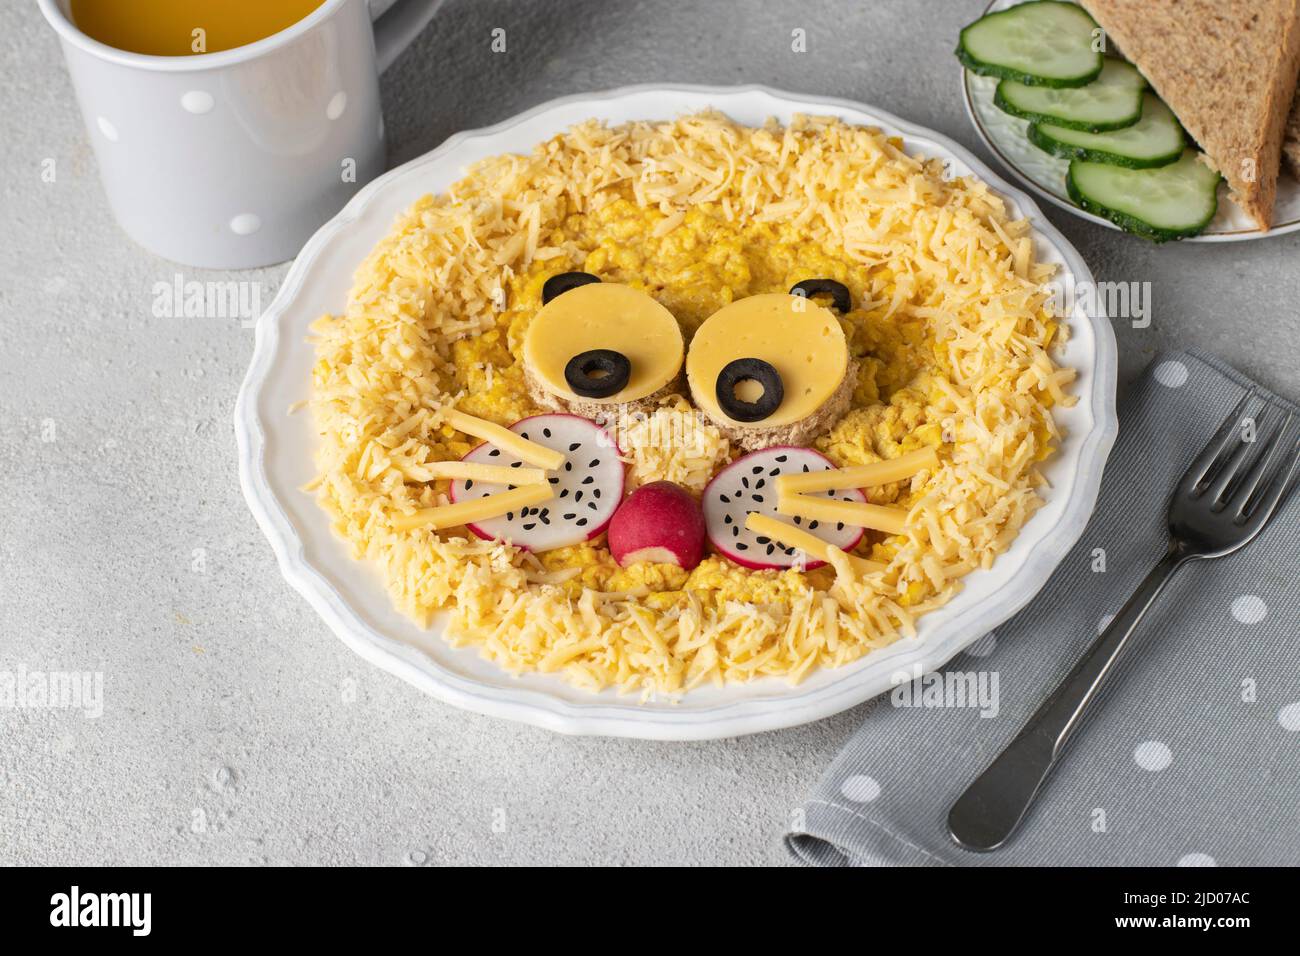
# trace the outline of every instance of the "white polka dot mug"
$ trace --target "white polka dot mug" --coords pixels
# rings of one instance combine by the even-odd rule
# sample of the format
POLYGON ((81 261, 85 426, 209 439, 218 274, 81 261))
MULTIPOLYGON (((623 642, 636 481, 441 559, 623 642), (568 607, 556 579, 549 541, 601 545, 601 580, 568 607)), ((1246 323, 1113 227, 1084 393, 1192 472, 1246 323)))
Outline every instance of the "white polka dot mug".
POLYGON ((291 259, 313 233, 385 166, 385 147, 377 78, 429 21, 441 0, 398 0, 372 24, 366 0, 325 0, 304 19, 260 41, 222 51, 185 56, 151 56, 115 49, 79 31, 69 15, 69 0, 39 0, 43 15, 58 32, 112 211, 125 232, 147 250, 182 264, 212 268, 248 268, 291 259))

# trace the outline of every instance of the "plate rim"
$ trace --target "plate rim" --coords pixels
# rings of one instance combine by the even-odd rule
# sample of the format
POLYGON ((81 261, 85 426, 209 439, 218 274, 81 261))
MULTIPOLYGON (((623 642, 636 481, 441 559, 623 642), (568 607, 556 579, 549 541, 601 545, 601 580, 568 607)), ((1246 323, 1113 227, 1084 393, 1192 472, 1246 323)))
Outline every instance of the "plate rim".
MULTIPOLYGON (((970 121, 981 141, 1006 169, 1035 193, 1064 211, 1117 232, 1125 232, 1119 226, 1104 218, 1081 208, 1044 187, 1021 169, 1019 165, 1007 156, 995 138, 986 128, 975 109, 970 80, 974 73, 959 64, 964 108, 970 121)), ((1267 231, 1254 229, 1226 232, 1204 233, 1179 240, 1184 243, 1220 243, 1262 240, 1291 233, 1300 230, 1300 215, 1288 222, 1274 225, 1267 231)), ((991 0, 980 15, 985 17, 1006 0, 991 0)), ((1017 5, 1024 0, 1017 0, 1009 6, 1017 5)))
MULTIPOLYGON (((497 135, 553 110, 650 94, 678 94, 725 98, 757 93, 799 113, 822 109, 863 114, 913 137, 931 142, 965 164, 993 190, 1013 203, 1040 237, 1053 245, 1078 283, 1095 281, 1084 259, 1030 198, 953 139, 873 106, 848 99, 787 92, 761 84, 719 85, 649 83, 554 98, 490 126, 457 132, 434 149, 379 176, 363 188, 305 244, 255 328, 254 352, 236 400, 234 413, 240 482, 246 501, 275 554, 282 576, 302 595, 336 635, 363 658, 450 705, 563 733, 663 740, 718 739, 800 725, 841 712, 883 692, 848 664, 844 677, 805 695, 741 699, 691 711, 650 710, 593 696, 592 703, 573 703, 531 688, 497 688, 456 673, 370 626, 305 554, 304 543, 270 487, 265 470, 266 442, 257 411, 259 397, 280 346, 279 321, 303 286, 311 264, 392 181, 473 139, 497 135)), ((975 625, 952 621, 949 638, 905 639, 859 660, 890 659, 896 670, 931 672, 1016 613, 1038 593, 1090 521, 1106 460, 1117 435, 1116 403, 1117 345, 1106 315, 1087 316, 1096 338, 1092 394, 1087 398, 1093 425, 1080 439, 1080 466, 1058 522, 1033 543, 1019 572, 996 587, 973 615, 975 625)))

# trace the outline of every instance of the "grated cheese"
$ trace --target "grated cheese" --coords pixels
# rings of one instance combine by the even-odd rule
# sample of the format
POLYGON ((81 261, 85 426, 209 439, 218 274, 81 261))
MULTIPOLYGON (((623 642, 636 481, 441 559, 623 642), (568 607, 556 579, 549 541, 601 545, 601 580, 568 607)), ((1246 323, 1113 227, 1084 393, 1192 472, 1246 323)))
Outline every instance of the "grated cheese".
POLYGON ((683 397, 672 394, 652 412, 625 417, 616 431, 616 440, 630 466, 628 478, 632 488, 655 481, 668 480, 699 493, 718 470, 730 461, 732 453, 729 441, 683 397))

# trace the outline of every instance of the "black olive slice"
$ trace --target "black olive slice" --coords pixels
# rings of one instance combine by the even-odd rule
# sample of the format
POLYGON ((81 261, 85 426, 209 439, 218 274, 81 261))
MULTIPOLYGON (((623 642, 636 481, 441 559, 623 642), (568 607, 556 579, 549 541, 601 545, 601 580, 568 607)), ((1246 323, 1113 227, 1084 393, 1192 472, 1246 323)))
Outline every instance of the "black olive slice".
POLYGON ((763 420, 773 414, 781 404, 784 394, 782 379, 776 369, 766 361, 754 358, 741 358, 729 362, 718 375, 716 386, 716 398, 723 412, 731 419, 742 422, 754 422, 763 420), (762 393, 754 403, 745 401, 736 396, 736 386, 743 381, 754 381, 762 385, 762 393))
POLYGON ((790 294, 803 296, 809 298, 819 294, 829 294, 832 298, 832 304, 834 309, 841 314, 845 314, 852 310, 852 302, 851 295, 847 287, 834 280, 822 278, 805 280, 794 285, 790 290, 790 294))
POLYGON ((565 379, 571 389, 580 396, 592 398, 605 398, 617 393, 626 387, 630 377, 631 367, 629 359, 620 352, 606 349, 596 349, 580 353, 569 360, 565 368, 565 379))
POLYGON ((547 304, 556 297, 572 289, 588 284, 601 282, 599 277, 583 272, 567 272, 550 277, 545 281, 542 291, 542 301, 543 305, 547 304))

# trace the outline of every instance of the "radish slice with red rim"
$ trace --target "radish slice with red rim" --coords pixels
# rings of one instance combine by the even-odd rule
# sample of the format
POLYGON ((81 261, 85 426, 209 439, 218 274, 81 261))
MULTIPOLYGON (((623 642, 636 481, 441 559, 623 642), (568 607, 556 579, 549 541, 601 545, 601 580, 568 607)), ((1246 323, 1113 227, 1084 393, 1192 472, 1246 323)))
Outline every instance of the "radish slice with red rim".
MULTIPOLYGON (((556 494, 549 501, 498 517, 467 525, 480 538, 505 541, 530 551, 539 552, 581 543, 603 533, 623 497, 626 470, 616 443, 608 431, 586 418, 568 414, 548 414, 525 418, 510 426, 510 430, 533 442, 566 453, 565 465, 547 478, 556 494)), ((470 480, 457 480, 451 483, 450 497, 453 502, 484 498, 515 486, 470 480)), ((463 461, 523 468, 525 463, 508 452, 487 442, 474 448, 463 461)))
MULTIPOLYGON (((835 467, 828 458, 813 449, 788 446, 777 446, 746 455, 717 473, 703 492, 702 502, 709 539, 715 550, 741 566, 753 569, 780 569, 798 566, 802 553, 745 528, 745 518, 751 511, 771 516, 792 524, 847 552, 861 540, 864 529, 840 523, 829 523, 778 514, 775 479, 781 475, 829 470, 835 467)), ((812 496, 851 502, 865 502, 866 498, 858 488, 812 493, 812 496)), ((808 570, 820 566, 823 562, 809 561, 802 566, 808 570)))

